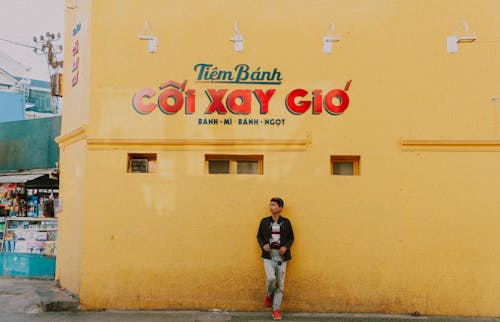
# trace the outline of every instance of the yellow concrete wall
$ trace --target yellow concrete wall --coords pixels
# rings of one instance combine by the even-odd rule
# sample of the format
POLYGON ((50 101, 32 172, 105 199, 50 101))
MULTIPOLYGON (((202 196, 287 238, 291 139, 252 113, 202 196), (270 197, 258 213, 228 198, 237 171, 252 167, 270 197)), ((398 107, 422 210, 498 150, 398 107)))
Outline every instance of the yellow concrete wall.
MULTIPOLYGON (((56 277, 62 286, 74 293, 78 294, 80 289, 82 247, 84 235, 83 225, 85 204, 86 162, 87 146, 86 142, 90 105, 90 69, 91 47, 90 16, 91 1, 78 1, 78 8, 66 9, 65 53, 64 57, 65 65, 64 71, 63 106, 63 114, 61 136, 56 139, 60 147, 60 195, 63 205, 59 218, 58 252, 56 266, 56 277), (78 82, 73 86, 72 80, 78 71, 78 82), (79 59, 78 69, 73 70, 73 62, 79 59), (81 29, 73 36, 73 31, 79 23, 81 29), (77 41, 80 48, 77 52, 73 50, 77 41)), ((67 1, 68 5, 73 5, 74 1, 67 1)))
MULTIPOLYGON (((85 308, 157 308, 262 310, 264 274, 255 237, 259 219, 267 214, 268 198, 279 194, 285 201, 285 215, 292 220, 297 237, 288 271, 283 310, 411 313, 498 316, 500 250, 497 246, 498 207, 495 196, 500 168, 498 107, 490 98, 499 93, 499 1, 181 1, 92 1, 91 77, 86 181, 80 297, 85 308), (202 93, 205 88, 277 88, 267 116, 251 115, 260 118, 286 118, 286 126, 205 126, 196 124, 210 100, 202 93), (167 80, 186 81, 197 93, 197 112, 193 115, 164 115, 158 109, 148 115, 140 115, 131 108, 132 94, 144 87, 155 88, 167 80), (353 80, 349 94, 351 102, 344 115, 292 115, 284 108, 285 95, 294 88, 323 89, 342 88, 347 80, 353 80), (282 86, 195 84, 194 64, 210 63, 229 69, 240 63, 271 69, 277 66, 284 78, 282 86), (264 174, 260 176, 217 176, 205 174, 204 154, 264 154, 264 174), (352 177, 330 176, 330 155, 361 155, 361 175, 352 177), (462 19, 468 20, 470 31, 479 37, 474 43, 460 44, 458 54, 447 54, 445 39, 462 19), (157 173, 131 174, 126 172, 128 153, 157 153, 157 173), (136 39, 147 19, 159 41, 159 53, 147 53, 147 42, 136 39), (322 41, 332 20, 342 41, 334 43, 332 55, 323 54, 322 41), (245 40, 245 51, 236 54, 229 41, 236 18, 245 40), (268 142, 274 140, 310 140, 301 152, 286 144, 278 149, 268 142), (251 147, 216 145, 219 140, 253 140, 251 147), (429 140, 430 148, 401 144, 402 140, 429 140), (177 146, 162 140, 186 140, 187 146, 177 146), (206 144, 192 145, 198 139, 214 139, 206 144)), ((67 264, 59 262, 58 271, 62 280, 67 264)), ((84 99, 71 91, 71 99, 84 99)))
MULTIPOLYGON (((66 9, 66 17, 65 21, 66 31, 65 30, 64 73, 63 101, 64 115, 61 133, 64 135, 77 129, 88 123, 90 106, 90 84, 91 52, 91 4, 90 0, 78 1, 77 7, 73 9, 66 9), (78 69, 73 70, 73 63, 79 59, 78 69), (78 72, 78 81, 73 87, 73 79, 78 72), (80 24, 80 30, 73 36, 73 32, 77 27, 80 24), (78 42, 78 52, 73 50, 78 42)), ((75 1, 67 1, 67 6, 72 6, 75 1)))
POLYGON ((59 217, 59 231, 57 243, 56 278, 63 287, 76 294, 80 292, 81 264, 82 266, 83 225, 85 202, 86 150, 86 144, 83 140, 61 148, 60 167, 60 197, 63 201, 63 205, 59 217))

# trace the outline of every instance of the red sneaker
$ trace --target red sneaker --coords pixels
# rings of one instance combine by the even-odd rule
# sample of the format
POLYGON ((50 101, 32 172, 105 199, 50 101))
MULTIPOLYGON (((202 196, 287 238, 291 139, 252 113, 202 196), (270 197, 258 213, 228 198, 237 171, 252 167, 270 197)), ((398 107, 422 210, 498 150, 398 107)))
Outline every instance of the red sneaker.
POLYGON ((282 320, 282 316, 279 310, 273 310, 272 315, 274 320, 282 320))
POLYGON ((267 307, 271 307, 273 303, 273 297, 266 294, 264 301, 264 305, 267 307))

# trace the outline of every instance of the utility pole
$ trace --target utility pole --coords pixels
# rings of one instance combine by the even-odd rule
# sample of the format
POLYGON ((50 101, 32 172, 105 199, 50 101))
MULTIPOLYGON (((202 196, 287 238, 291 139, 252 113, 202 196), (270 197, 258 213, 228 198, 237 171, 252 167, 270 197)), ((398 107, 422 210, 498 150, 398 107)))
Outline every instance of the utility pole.
MULTIPOLYGON (((0 41, 7 42, 19 46, 32 48, 35 54, 39 55, 43 55, 46 57, 51 86, 51 103, 53 112, 57 114, 61 113, 62 101, 61 103, 62 95, 63 73, 62 69, 63 67, 63 60, 57 58, 57 54, 63 53, 63 45, 57 44, 61 39, 61 33, 53 34, 55 33, 46 32, 45 36, 41 35, 38 37, 34 36, 33 39, 34 45, 22 43, 8 39, 0 38, 0 41)), ((21 85, 21 90, 25 90, 25 95, 28 95, 27 90, 27 84, 23 83, 21 85)))
POLYGON ((45 55, 49 70, 51 89, 51 97, 53 109, 56 114, 60 114, 61 100, 63 93, 62 89, 63 79, 63 59, 57 59, 57 54, 63 53, 63 46, 55 44, 61 40, 61 33, 53 34, 55 33, 46 32, 45 36, 41 35, 38 38, 34 35, 33 40, 36 45, 34 49, 35 54, 40 55, 45 55))

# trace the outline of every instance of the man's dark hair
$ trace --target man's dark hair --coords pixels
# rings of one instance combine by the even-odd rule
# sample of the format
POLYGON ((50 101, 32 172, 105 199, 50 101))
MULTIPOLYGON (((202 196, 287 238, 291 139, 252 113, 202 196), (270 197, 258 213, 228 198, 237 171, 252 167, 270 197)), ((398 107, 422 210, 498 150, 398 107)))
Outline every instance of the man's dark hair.
POLYGON ((273 197, 270 201, 272 202, 276 202, 280 208, 283 208, 284 204, 284 202, 281 198, 277 197, 273 197))

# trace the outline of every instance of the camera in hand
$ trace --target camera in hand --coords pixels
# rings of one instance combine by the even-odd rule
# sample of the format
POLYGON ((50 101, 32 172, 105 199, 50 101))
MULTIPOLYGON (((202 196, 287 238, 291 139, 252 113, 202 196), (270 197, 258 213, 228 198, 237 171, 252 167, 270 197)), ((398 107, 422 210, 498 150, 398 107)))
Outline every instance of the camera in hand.
POLYGON ((279 242, 272 242, 271 245, 271 249, 280 249, 280 247, 281 247, 279 242))

